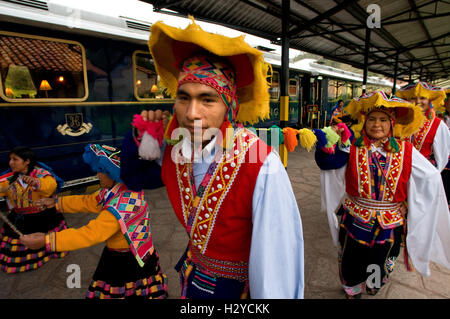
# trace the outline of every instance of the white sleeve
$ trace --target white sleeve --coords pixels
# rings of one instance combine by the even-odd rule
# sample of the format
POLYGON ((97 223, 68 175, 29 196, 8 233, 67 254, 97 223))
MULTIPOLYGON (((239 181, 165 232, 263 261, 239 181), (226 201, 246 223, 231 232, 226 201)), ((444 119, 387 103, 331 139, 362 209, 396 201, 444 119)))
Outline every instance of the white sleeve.
POLYGON ((339 222, 336 213, 340 205, 345 193, 345 173, 347 168, 347 164, 340 168, 333 170, 321 170, 320 173, 321 197, 321 211, 327 213, 328 221, 333 242, 335 246, 338 246, 338 242, 339 222))
POLYGON ((440 172, 444 169, 447 164, 450 153, 450 133, 449 129, 443 121, 441 121, 436 132, 433 143, 432 147, 435 158, 437 165, 437 167, 440 172))
POLYGON ((252 216, 253 226, 251 248, 249 264, 249 280, 251 297, 257 299, 291 299, 304 298, 304 247, 301 217, 289 178, 284 167, 276 153, 271 152, 260 169, 253 195, 252 204, 252 216))
POLYGON ((429 261, 437 262, 450 270, 450 215, 441 176, 438 170, 419 152, 413 147, 411 176, 408 182, 408 192, 407 243, 408 253, 414 266, 421 275, 426 276, 430 275, 429 261))

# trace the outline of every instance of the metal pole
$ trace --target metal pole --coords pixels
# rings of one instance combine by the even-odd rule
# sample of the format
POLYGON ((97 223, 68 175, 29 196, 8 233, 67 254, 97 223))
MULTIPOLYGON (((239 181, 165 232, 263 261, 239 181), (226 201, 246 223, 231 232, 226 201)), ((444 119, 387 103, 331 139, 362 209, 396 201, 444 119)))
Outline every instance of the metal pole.
MULTIPOLYGON (((290 23, 290 0, 282 0, 282 62, 281 69, 280 90, 281 94, 280 99, 280 127, 282 128, 286 127, 289 119, 289 89, 288 85, 289 81, 289 35, 288 35, 290 23)), ((287 150, 284 144, 279 146, 280 153, 280 157, 285 167, 287 167, 287 150)))
POLYGON ((280 127, 282 128, 286 127, 289 117, 289 89, 288 85, 289 81, 289 38, 288 34, 289 28, 290 6, 290 0, 283 0, 282 3, 282 61, 281 69, 280 90, 281 95, 280 100, 280 127))
POLYGON ((413 61, 410 62, 410 68, 409 79, 409 83, 410 85, 413 81, 412 80, 412 73, 413 61))
POLYGON ((300 125, 302 128, 303 124, 302 120, 303 118, 303 107, 301 104, 300 109, 300 125))
POLYGON ((399 54, 397 53, 395 62, 394 73, 393 86, 392 91, 392 95, 395 95, 396 93, 396 86, 398 71, 398 64, 399 54))
POLYGON ((368 60, 370 41, 371 29, 366 27, 365 42, 364 61, 363 80, 362 88, 362 92, 363 94, 366 93, 366 89, 368 73, 368 60))

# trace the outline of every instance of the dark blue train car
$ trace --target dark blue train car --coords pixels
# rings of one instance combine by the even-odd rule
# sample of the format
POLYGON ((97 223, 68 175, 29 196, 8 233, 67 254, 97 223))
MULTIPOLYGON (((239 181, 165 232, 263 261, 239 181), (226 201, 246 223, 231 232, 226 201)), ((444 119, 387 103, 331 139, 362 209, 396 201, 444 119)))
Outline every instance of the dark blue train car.
MULTIPOLYGON (((38 159, 50 165, 58 175, 66 181, 78 183, 90 181, 93 173, 81 158, 86 143, 96 143, 120 146, 124 135, 129 130, 133 115, 144 109, 158 108, 171 110, 173 103, 160 85, 146 44, 149 34, 150 25, 138 24, 126 31, 128 35, 109 34, 60 26, 55 31, 55 26, 49 23, 33 21, 5 15, 5 9, 0 12, 0 172, 8 168, 9 151, 16 146, 21 145, 29 146, 36 152, 38 159)), ((42 9, 27 8, 7 3, 1 5, 9 9, 38 11, 42 9)), ((48 20, 52 20, 52 15, 47 13, 48 20)))

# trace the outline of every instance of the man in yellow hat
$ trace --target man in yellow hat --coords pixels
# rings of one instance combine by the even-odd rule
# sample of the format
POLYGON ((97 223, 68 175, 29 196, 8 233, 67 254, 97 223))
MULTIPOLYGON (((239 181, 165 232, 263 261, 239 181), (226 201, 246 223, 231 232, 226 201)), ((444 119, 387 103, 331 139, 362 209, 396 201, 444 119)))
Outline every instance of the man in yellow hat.
POLYGON ((420 106, 424 115, 426 116, 426 120, 421 128, 409 138, 412 144, 441 172, 447 164, 450 153, 450 132, 444 122, 436 116, 434 109, 443 109, 444 103, 446 96, 445 91, 438 87, 420 81, 417 83, 408 85, 398 90, 397 93, 398 97, 408 100, 420 106))
POLYGON ((268 65, 263 61, 262 53, 244 42, 243 37, 231 38, 205 32, 194 22, 183 30, 159 22, 152 25, 149 47, 161 82, 175 98, 174 113, 169 122, 167 114, 160 111, 144 111, 134 119, 134 143, 131 133, 126 136, 122 148, 126 161, 122 161, 122 170, 140 172, 133 179, 134 188, 145 188, 155 170, 148 161, 136 160, 137 156, 150 160, 157 158, 161 166, 161 175, 174 211, 189 236, 188 247, 176 267, 181 279, 182 298, 303 298, 304 283, 302 223, 296 200, 287 174, 277 153, 250 131, 243 127, 244 123, 254 123, 269 116, 269 99, 267 77, 268 65), (164 141, 161 134, 165 126, 164 141))

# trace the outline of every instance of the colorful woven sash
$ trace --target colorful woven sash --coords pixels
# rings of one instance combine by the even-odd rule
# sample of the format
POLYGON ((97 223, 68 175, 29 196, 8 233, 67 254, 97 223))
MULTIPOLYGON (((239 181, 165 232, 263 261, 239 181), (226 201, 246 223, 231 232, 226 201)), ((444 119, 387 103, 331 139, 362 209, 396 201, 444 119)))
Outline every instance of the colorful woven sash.
POLYGON ((118 221, 122 232, 128 243, 133 254, 136 258, 140 266, 143 267, 146 261, 154 251, 151 232, 149 210, 147 202, 145 201, 143 191, 139 192, 128 190, 124 184, 119 183, 115 185, 113 189, 106 195, 104 207, 114 215, 118 221))

